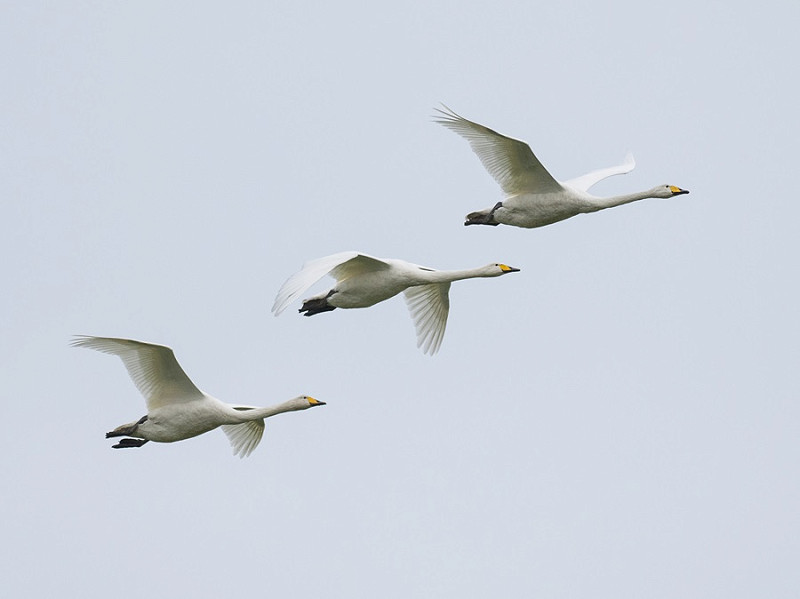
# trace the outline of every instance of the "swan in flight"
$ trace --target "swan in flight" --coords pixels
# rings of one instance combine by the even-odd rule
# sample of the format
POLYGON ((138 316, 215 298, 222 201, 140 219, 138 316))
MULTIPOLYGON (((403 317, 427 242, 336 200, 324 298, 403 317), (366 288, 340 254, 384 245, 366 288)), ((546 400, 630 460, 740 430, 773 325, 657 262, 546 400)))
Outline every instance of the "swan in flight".
POLYGON ((290 277, 279 290, 271 311, 277 316, 293 301, 326 274, 333 276, 337 282, 332 289, 304 301, 299 311, 307 316, 340 308, 362 308, 371 306, 403 292, 416 329, 418 346, 431 355, 438 351, 445 331, 449 309, 449 289, 452 281, 482 277, 495 277, 520 270, 503 264, 496 263, 473 269, 454 271, 440 271, 399 260, 378 258, 354 251, 348 251, 317 259, 304 264, 301 270, 290 277))
POLYGON ((527 143, 500 134, 486 127, 463 118, 445 106, 444 110, 438 109, 433 121, 450 129, 466 139, 486 169, 501 187, 506 196, 505 200, 496 204, 493 208, 470 213, 465 220, 464 225, 482 224, 494 226, 502 224, 526 228, 542 227, 584 213, 589 213, 647 198, 669 198, 690 192, 673 185, 660 185, 649 190, 625 195, 602 198, 587 193, 594 184, 610 176, 628 173, 634 168, 635 164, 632 154, 628 154, 622 164, 594 171, 566 182, 559 182, 552 177, 535 156, 527 143))
POLYGON ((234 455, 247 456, 257 447, 263 435, 265 418, 284 412, 309 409, 326 403, 307 396, 301 396, 274 406, 262 408, 230 405, 200 391, 186 375, 169 347, 126 339, 88 336, 76 336, 71 345, 77 347, 83 347, 119 356, 122 360, 131 378, 146 401, 148 413, 136 422, 123 425, 106 434, 106 438, 123 437, 113 448, 140 447, 149 441, 169 443, 193 437, 220 427, 228 437, 233 448, 234 455))

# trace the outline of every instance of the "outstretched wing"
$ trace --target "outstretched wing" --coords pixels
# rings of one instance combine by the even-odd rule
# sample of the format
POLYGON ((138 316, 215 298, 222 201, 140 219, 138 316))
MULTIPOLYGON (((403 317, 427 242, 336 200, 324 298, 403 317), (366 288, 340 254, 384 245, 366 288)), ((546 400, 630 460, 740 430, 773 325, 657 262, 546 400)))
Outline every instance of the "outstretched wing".
POLYGON ((164 346, 126 339, 88 336, 76 336, 71 345, 77 347, 84 347, 120 357, 134 383, 146 401, 148 411, 171 404, 188 402, 203 398, 204 394, 194 385, 178 363, 171 348, 164 346))
POLYGON ((382 260, 365 254, 353 251, 347 251, 310 261, 304 264, 301 270, 290 277, 279 290, 271 310, 277 316, 293 301, 324 276, 330 274, 340 281, 354 275, 375 270, 389 268, 388 264, 382 260))
POLYGON ((463 137, 468 141, 486 169, 509 196, 524 193, 541 193, 563 191, 562 186, 546 170, 533 153, 527 143, 500 134, 491 129, 466 119, 444 106, 445 110, 436 109, 441 115, 434 118, 436 122, 450 129, 463 137))
POLYGON ((565 182, 565 185, 585 192, 594 185, 600 181, 611 176, 625 174, 633 170, 635 166, 635 161, 632 153, 628 153, 621 164, 603 169, 599 169, 565 182))
MULTIPOLYGON (((258 446, 262 438, 265 427, 264 419, 259 419, 241 424, 233 425, 222 425, 221 428, 228 438, 233 449, 233 454, 238 455, 242 458, 250 455, 254 449, 258 446)), ((247 410, 253 408, 243 407, 236 407, 233 409, 242 410, 247 410)))
POLYGON ((407 288, 404 292, 405 299, 415 326, 417 337, 417 346, 422 348, 424 353, 432 355, 438 352, 445 332, 449 310, 449 294, 450 282, 446 283, 436 283, 416 286, 407 288))

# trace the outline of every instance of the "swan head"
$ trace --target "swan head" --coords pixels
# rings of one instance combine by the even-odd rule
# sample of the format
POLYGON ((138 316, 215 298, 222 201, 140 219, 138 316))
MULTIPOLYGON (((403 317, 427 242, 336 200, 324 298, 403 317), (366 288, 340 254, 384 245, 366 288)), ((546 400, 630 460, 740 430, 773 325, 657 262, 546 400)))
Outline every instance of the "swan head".
POLYGON ((286 406, 291 410, 304 410, 313 407, 324 405, 326 405, 326 403, 309 396, 303 395, 288 401, 286 406))
POLYGON ((501 263, 494 263, 486 266, 482 269, 486 272, 485 276, 490 277, 500 276, 506 274, 513 272, 518 272, 521 270, 519 268, 515 268, 501 263))
POLYGON ((659 198, 670 198, 679 195, 688 194, 689 190, 685 190, 673 185, 666 184, 658 186, 652 190, 652 197, 659 198))

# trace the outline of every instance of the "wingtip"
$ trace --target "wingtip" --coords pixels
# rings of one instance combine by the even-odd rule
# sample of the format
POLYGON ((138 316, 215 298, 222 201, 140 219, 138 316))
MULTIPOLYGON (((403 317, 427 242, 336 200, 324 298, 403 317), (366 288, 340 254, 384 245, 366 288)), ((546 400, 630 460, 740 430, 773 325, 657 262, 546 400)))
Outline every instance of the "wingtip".
POLYGON ((88 340, 92 338, 92 336, 86 335, 72 335, 72 336, 68 343, 70 347, 80 347, 84 345, 88 340))
POLYGON ((439 114, 433 114, 431 117, 433 121, 438 124, 445 125, 455 120, 463 118, 448 106, 442 102, 439 103, 442 108, 436 107, 432 108, 439 114))

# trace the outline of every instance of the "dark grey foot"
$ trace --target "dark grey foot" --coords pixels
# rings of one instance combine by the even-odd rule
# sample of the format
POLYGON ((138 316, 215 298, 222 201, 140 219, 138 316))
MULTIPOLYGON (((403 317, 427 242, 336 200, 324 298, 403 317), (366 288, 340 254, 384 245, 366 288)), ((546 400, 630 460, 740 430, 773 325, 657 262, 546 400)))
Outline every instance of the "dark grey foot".
POLYGON ((145 439, 124 438, 116 444, 111 447, 117 449, 121 448, 140 447, 149 441, 145 439))
POLYGON ((123 425, 117 428, 110 432, 106 433, 106 438, 118 437, 125 436, 133 435, 137 429, 139 425, 143 423, 148 419, 148 415, 144 415, 140 420, 133 424, 128 426, 123 425))
POLYGON ((334 310, 337 308, 328 303, 328 298, 336 292, 332 289, 324 298, 320 298, 305 300, 299 312, 304 314, 306 316, 311 316, 320 313, 334 310))
POLYGON ((498 208, 502 207, 502 202, 498 202, 488 213, 480 212, 474 212, 467 215, 464 224, 464 226, 482 224, 492 226, 497 226, 499 223, 494 220, 494 213, 498 208))

